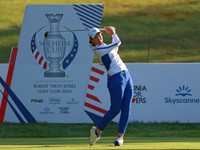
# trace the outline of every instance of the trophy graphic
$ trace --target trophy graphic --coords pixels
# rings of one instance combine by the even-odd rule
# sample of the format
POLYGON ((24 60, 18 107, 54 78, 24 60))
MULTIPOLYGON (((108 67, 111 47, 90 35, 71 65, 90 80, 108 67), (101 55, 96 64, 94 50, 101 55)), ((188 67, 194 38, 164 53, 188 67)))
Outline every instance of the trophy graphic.
POLYGON ((50 14, 46 14, 47 19, 48 18, 50 25, 50 31, 47 37, 45 37, 44 42, 44 51, 46 58, 50 61, 49 68, 50 66, 50 70, 44 72, 44 76, 47 77, 63 77, 65 76, 65 72, 59 69, 60 67, 59 61, 60 61, 63 59, 65 52, 66 49, 65 40, 61 35, 59 31, 59 25, 63 14, 55 14, 57 15, 50 14))

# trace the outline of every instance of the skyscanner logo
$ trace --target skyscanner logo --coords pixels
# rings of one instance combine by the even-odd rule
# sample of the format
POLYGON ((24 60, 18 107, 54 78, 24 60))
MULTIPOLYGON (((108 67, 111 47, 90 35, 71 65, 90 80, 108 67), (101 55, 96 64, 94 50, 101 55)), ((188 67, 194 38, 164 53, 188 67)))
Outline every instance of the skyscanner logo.
POLYGON ((165 99, 165 103, 170 103, 174 105, 177 104, 185 104, 196 103, 200 103, 200 99, 198 98, 196 98, 192 97, 191 91, 192 91, 188 86, 184 86, 183 84, 182 88, 180 85, 176 90, 177 94, 176 92, 175 97, 171 98, 172 97, 166 97, 165 99))
POLYGON ((190 94, 191 90, 192 89, 189 89, 188 85, 186 88, 185 86, 181 87, 179 85, 179 87, 177 90, 176 88, 177 94, 175 94, 175 96, 179 96, 179 95, 184 97, 185 96, 192 96, 192 94, 190 94))

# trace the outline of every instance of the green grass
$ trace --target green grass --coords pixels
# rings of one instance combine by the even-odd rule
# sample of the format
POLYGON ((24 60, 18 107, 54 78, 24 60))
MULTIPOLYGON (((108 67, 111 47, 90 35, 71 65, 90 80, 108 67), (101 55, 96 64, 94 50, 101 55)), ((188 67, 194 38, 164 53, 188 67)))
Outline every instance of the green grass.
POLYGON ((109 124, 101 136, 101 139, 97 142, 95 146, 90 147, 88 143, 89 131, 92 126, 97 124, 63 124, 41 123, 0 123, 0 149, 7 150, 19 150, 23 149, 30 150, 34 149, 41 150, 46 150, 44 149, 53 150, 76 149, 129 149, 149 149, 147 150, 156 149, 200 149, 200 123, 177 123, 179 122, 171 123, 164 122, 162 123, 150 123, 134 122, 128 124, 127 130, 125 135, 125 139, 124 143, 122 147, 114 147, 113 142, 117 137, 118 124, 109 124))
POLYGON ((153 149, 183 149, 187 150, 192 149, 199 149, 200 147, 200 139, 198 138, 183 138, 179 137, 179 138, 170 137, 166 138, 161 138, 145 137, 147 138, 130 137, 126 138, 124 144, 120 147, 116 147, 112 144, 115 139, 114 137, 103 137, 97 142, 95 146, 90 147, 88 143, 88 138, 84 137, 76 137, 71 138, 19 138, 14 138, 4 139, 0 138, 0 149, 9 150, 19 150, 23 149, 30 150, 34 149, 41 150, 56 150, 83 149, 91 150, 92 149, 97 149, 101 150, 102 149, 141 149, 139 150, 146 149, 150 150, 153 149))
MULTIPOLYGON (((101 27, 109 25, 115 26, 122 43, 120 47, 119 53, 125 63, 141 63, 149 61, 150 62, 200 62, 200 43, 199 45, 200 38, 199 34, 200 34, 200 0, 133 0, 129 1, 119 0, 86 0, 82 1, 74 0, 33 0, 35 1, 27 0, 1 0, 0 5, 0 15, 1 13, 0 22, 0 63, 8 63, 10 52, 12 46, 17 46, 18 41, 26 3, 27 4, 79 4, 104 3, 104 9, 101 27), (150 51, 150 56, 148 56, 148 47, 150 51), (148 39, 150 35, 151 39, 148 39)), ((109 36, 104 33, 104 42, 108 43, 111 41, 109 36)), ((99 62, 95 56, 94 63, 99 62)))
MULTIPOLYGON (((95 125, 96 127, 96 124, 62 124, 56 123, 54 124, 48 123, 0 123, 0 138, 19 138, 42 137, 88 137, 91 126, 95 125)), ((198 123, 145 123, 136 122, 132 123, 129 123, 127 129, 126 133, 126 137, 199 137, 200 139, 200 124, 198 123)), ((118 128, 118 124, 109 124, 106 129, 102 134, 102 136, 109 137, 107 136, 112 136, 116 137, 118 133, 117 134, 118 128)))

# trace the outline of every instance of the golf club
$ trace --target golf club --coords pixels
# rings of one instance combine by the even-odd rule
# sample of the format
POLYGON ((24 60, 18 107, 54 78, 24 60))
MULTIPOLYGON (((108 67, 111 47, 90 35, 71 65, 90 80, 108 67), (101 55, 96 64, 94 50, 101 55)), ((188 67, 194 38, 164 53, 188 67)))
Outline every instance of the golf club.
MULTIPOLYGON (((55 31, 49 31, 45 32, 44 36, 47 37, 49 33, 60 32, 68 32, 81 31, 89 31, 91 29, 77 29, 75 30, 69 30, 55 31)), ((103 28, 99 28, 99 30, 106 30, 103 28)))

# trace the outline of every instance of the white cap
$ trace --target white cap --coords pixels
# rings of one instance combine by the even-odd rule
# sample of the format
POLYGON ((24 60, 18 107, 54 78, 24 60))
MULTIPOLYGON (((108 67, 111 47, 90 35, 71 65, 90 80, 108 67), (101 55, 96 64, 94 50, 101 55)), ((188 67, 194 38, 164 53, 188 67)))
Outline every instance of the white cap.
POLYGON ((100 32, 101 31, 97 28, 93 28, 88 31, 89 38, 94 38, 96 34, 100 32))

